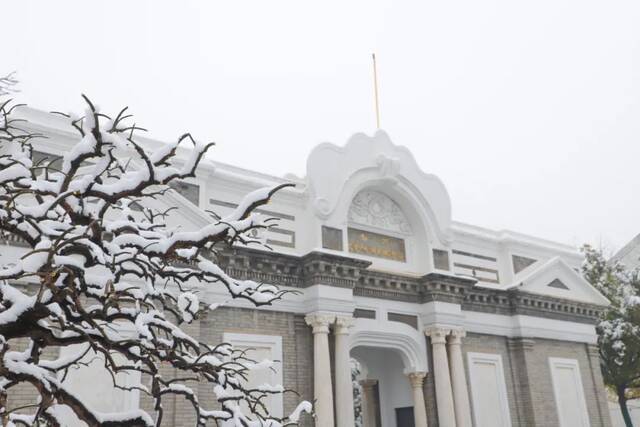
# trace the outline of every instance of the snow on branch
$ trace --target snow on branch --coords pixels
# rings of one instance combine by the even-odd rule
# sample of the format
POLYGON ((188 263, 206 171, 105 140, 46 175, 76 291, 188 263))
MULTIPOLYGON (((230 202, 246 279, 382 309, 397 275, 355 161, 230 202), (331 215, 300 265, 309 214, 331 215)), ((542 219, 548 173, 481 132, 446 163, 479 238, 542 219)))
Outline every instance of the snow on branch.
POLYGON ((255 363, 229 345, 202 342, 183 331, 182 326, 197 319, 207 308, 196 295, 203 286, 223 286, 233 298, 242 298, 258 305, 269 305, 282 298, 286 292, 271 285, 230 277, 207 256, 222 245, 257 243, 247 234, 254 229, 272 227, 275 220, 254 215, 254 209, 267 203, 285 184, 253 191, 226 217, 212 216, 210 223, 197 231, 185 231, 167 226, 167 212, 156 211, 148 201, 163 196, 170 181, 194 176, 199 163, 213 144, 199 144, 188 133, 150 154, 135 138, 142 129, 132 124, 126 108, 113 118, 99 111, 87 97, 83 117, 66 117, 79 136, 79 142, 64 155, 60 167, 47 160, 35 162, 31 140, 35 135, 22 131, 9 103, 0 104, 0 233, 25 241, 29 248, 23 256, 0 268, 0 420, 3 425, 28 425, 43 421, 51 425, 61 425, 61 407, 67 407, 90 426, 146 426, 163 424, 163 401, 178 394, 192 405, 198 425, 226 420, 237 426, 280 426, 297 424, 301 413, 312 409, 305 401, 290 415, 280 419, 270 414, 264 400, 271 394, 288 392, 277 384, 250 389, 246 381, 255 363), (69 369, 83 364, 88 353, 100 355, 117 388, 140 391, 153 399, 154 411, 150 414, 141 410, 109 414, 96 412, 67 390, 63 380, 69 369), (29 382, 40 394, 33 414, 22 414, 7 407, 7 397, 15 386, 29 382), (216 408, 204 408, 193 389, 186 384, 190 379, 209 383, 217 398, 216 408), (134 386, 119 385, 117 373, 141 373, 143 382, 134 386), (44 356, 46 349, 73 346, 78 350, 69 355, 52 359, 44 356), (169 364, 179 372, 178 378, 164 378, 160 366, 169 364), (191 154, 184 160, 175 154, 179 146, 188 146, 191 154), (18 351, 17 341, 28 342, 27 350, 18 351), (29 282, 30 286, 17 286, 16 282, 29 282))

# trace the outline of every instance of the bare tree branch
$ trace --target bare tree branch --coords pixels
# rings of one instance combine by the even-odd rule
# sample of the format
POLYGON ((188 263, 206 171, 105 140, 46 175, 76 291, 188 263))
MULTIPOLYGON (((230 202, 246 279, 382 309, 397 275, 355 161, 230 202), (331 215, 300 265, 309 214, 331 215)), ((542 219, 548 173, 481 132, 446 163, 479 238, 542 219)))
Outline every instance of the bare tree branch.
POLYGON ((142 128, 127 123, 126 107, 112 120, 83 95, 87 108, 82 119, 68 119, 81 140, 63 156, 60 168, 52 168, 52 162, 33 162, 32 134, 21 130, 9 103, 0 104, 0 233, 22 239, 30 249, 13 263, 0 268, 0 419, 2 423, 63 425, 58 408, 65 406, 90 426, 139 426, 162 425, 162 401, 171 395, 182 395, 192 406, 198 425, 227 420, 238 426, 280 426, 297 424, 301 411, 310 411, 310 405, 304 402, 291 414, 281 419, 270 414, 264 400, 271 394, 286 392, 279 385, 249 388, 246 382, 255 363, 228 344, 211 345, 193 338, 180 327, 197 319, 206 309, 197 296, 201 286, 223 286, 233 298, 245 299, 258 306, 272 304, 287 293, 274 286, 230 277, 205 255, 221 245, 257 242, 247 235, 251 230, 272 227, 274 219, 257 216, 253 210, 267 203, 285 184, 253 191, 228 216, 213 216, 210 223, 197 231, 185 231, 166 225, 173 210, 158 211, 146 202, 162 196, 172 180, 195 176, 199 162, 214 143, 200 144, 187 134, 150 154, 135 138, 142 128), (141 410, 107 415, 93 410, 61 385, 69 370, 88 365, 90 356, 102 361, 116 389, 137 390, 153 398, 155 411, 152 415, 141 410), (7 408, 7 395, 13 386, 30 383, 40 395, 32 415, 17 414, 17 408, 7 408), (188 382, 208 381, 215 393, 220 408, 204 408, 188 382), (51 360, 42 356, 48 347, 65 347, 82 343, 81 349, 70 356, 51 360), (119 374, 141 373, 148 383, 131 385, 120 384, 119 374), (164 378, 159 367, 168 363, 179 371, 178 378, 164 378), (176 155, 178 146, 186 144, 192 149, 185 160, 176 155), (35 293, 10 284, 26 280, 32 282, 35 293), (25 351, 16 351, 15 340, 25 340, 30 344, 25 351))

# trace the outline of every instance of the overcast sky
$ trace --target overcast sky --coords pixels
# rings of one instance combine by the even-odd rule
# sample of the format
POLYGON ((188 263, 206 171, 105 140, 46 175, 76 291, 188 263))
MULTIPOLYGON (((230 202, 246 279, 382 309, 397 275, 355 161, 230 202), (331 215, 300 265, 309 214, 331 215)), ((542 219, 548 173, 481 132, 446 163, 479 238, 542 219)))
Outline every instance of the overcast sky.
POLYGON ((87 93, 106 113, 128 104, 141 124, 151 130, 152 136, 167 139, 189 130, 200 139, 217 141, 216 160, 277 175, 305 173, 306 156, 317 143, 328 141, 342 145, 353 132, 374 132, 371 52, 377 52, 381 103, 381 124, 395 143, 409 147, 424 171, 439 175, 451 195, 454 220, 497 229, 505 228, 575 245, 587 242, 617 250, 640 231, 640 1, 590 0, 328 1, 113 1, 103 2, 77 1, 12 1, 0 5, 0 23, 4 36, 0 72, 16 70, 21 81, 20 100, 40 109, 68 111, 81 109, 80 93, 87 93))

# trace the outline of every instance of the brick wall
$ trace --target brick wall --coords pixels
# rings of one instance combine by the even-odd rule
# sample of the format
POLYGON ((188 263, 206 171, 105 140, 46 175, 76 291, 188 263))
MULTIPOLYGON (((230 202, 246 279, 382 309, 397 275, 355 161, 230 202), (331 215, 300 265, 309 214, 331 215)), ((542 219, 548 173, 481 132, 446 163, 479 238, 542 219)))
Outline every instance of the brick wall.
MULTIPOLYGON (((519 400, 517 384, 514 380, 514 371, 520 368, 512 365, 507 338, 498 336, 470 334, 463 339, 463 356, 466 369, 466 377, 469 378, 467 358, 467 352, 475 352, 497 354, 501 355, 503 367, 510 413, 513 427, 532 425, 527 423, 520 422, 525 416, 521 410, 521 406, 519 400)), ((469 398, 471 403, 471 395, 469 398)))
MULTIPOLYGON (((38 394, 36 388, 27 383, 22 383, 9 389, 7 396, 7 404, 9 408, 16 408, 35 404, 38 394)), ((22 351, 26 349, 29 341, 25 339, 11 340, 11 351, 22 351)), ((48 359, 55 359, 58 355, 60 350, 56 347, 48 347, 43 353, 43 358, 48 359)), ((30 407, 16 412, 21 413, 31 414, 35 411, 30 407)))
MULTIPOLYGON (((284 387, 295 391, 301 395, 287 392, 284 396, 284 414, 290 414, 301 400, 313 401, 313 338, 310 327, 305 324, 304 316, 288 313, 223 307, 209 313, 206 317, 189 325, 183 325, 183 329, 195 338, 214 344, 222 342, 223 332, 231 332, 253 334, 278 335, 282 337, 284 387)), ((182 397, 168 395, 163 398, 163 425, 174 426, 195 425, 195 414, 190 403, 182 397)), ((9 407, 13 408, 34 403, 36 396, 35 390, 27 384, 12 388, 8 398, 9 407)), ((191 382, 190 386, 198 391, 200 402, 209 409, 218 407, 210 384, 203 382, 199 383, 191 382)), ((140 407, 153 413, 153 402, 147 395, 140 393, 140 407)), ((160 369, 165 378, 171 378, 178 372, 168 364, 160 369)), ((46 357, 52 359, 58 355, 58 349, 51 348, 46 351, 46 357)), ((303 427, 312 427, 312 419, 305 415, 301 423, 303 427)), ((19 343, 12 349, 19 350, 25 346, 19 343)))
POLYGON ((549 364, 549 357, 574 359, 578 361, 587 406, 592 427, 611 426, 606 400, 605 390, 600 371, 597 351, 594 347, 585 344, 551 340, 535 339, 509 339, 497 336, 476 334, 469 334, 463 341, 463 351, 466 365, 466 352, 498 353, 502 356, 509 405, 513 426, 540 426, 549 427, 558 426, 558 419, 549 364))
MULTIPOLYGON (((222 341, 223 332, 272 335, 282 336, 282 343, 283 359, 282 363, 284 384, 285 389, 295 390, 299 395, 287 392, 284 396, 284 413, 287 414, 294 410, 300 400, 306 400, 313 401, 313 338, 310 327, 304 322, 304 316, 281 312, 222 307, 212 312, 205 318, 200 320, 200 339, 206 342, 218 343, 222 341)), ((200 388, 200 400, 209 404, 214 398, 211 388, 203 384, 200 388)), ((301 426, 312 426, 311 419, 306 416, 301 426)), ((176 402, 177 412, 181 412, 183 402, 176 402)))
MULTIPOLYGON (((467 352, 475 352, 501 354, 511 417, 513 427, 538 426, 551 427, 559 425, 548 359, 552 357, 576 359, 579 365, 592 427, 610 427, 610 423, 605 391, 600 370, 597 348, 585 344, 539 339, 511 339, 499 336, 470 333, 463 341, 463 354, 468 378, 467 352)), ((313 401, 313 338, 310 327, 304 323, 304 316, 290 313, 223 307, 208 314, 197 322, 185 328, 187 332, 205 342, 220 343, 224 332, 273 335, 282 336, 284 387, 298 391, 300 396, 291 393, 284 395, 284 413, 290 413, 301 399, 313 401)), ((163 400, 164 425, 170 426, 193 425, 195 415, 189 402, 180 397, 171 396, 163 400)), ((430 372, 426 379, 424 388, 429 427, 438 426, 433 375, 433 367, 430 361, 430 372)), ((28 386, 13 389, 9 396, 10 408, 34 402, 35 394, 28 386)), ((207 408, 216 408, 215 399, 211 386, 206 383, 190 384, 199 391, 199 401, 207 408)), ((152 402, 148 397, 141 395, 141 408, 152 411, 152 402)), ((175 374, 176 370, 166 365, 162 370, 163 375, 169 377, 175 374)), ((306 416, 301 424, 305 427, 312 427, 312 420, 306 416)), ((47 356, 54 358, 58 349, 50 349, 47 356)))

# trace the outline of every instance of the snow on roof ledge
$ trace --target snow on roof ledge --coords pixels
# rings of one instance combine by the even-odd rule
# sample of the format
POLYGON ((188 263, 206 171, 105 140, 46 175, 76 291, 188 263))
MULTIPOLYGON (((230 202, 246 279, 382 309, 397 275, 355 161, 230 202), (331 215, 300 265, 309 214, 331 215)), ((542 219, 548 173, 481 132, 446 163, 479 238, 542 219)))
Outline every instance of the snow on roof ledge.
POLYGON ((543 263, 536 263, 526 268, 515 276, 513 282, 509 285, 502 288, 506 290, 518 288, 523 291, 535 294, 544 295, 597 305, 606 306, 610 304, 609 300, 605 297, 562 259, 556 256, 543 263), (566 287, 566 289, 559 289, 548 285, 555 279, 560 280, 566 287))
MULTIPOLYGON (((266 186, 293 181, 297 187, 288 187, 282 190, 282 193, 303 193, 307 183, 290 175, 283 178, 243 168, 211 159, 211 151, 202 160, 198 168, 198 172, 213 175, 224 180, 246 183, 252 187, 266 186)), ((45 134, 54 135, 62 138, 64 144, 68 146, 79 140, 79 136, 75 129, 71 126, 68 119, 63 116, 21 105, 15 112, 17 118, 27 121, 22 125, 26 129, 45 134)), ((148 137, 141 131, 135 138, 144 146, 152 148, 161 145, 166 145, 165 141, 148 137)), ((190 149, 181 144, 176 153, 178 161, 187 158, 190 149)), ((54 142, 48 139, 49 143, 54 142)))
POLYGON ((583 258, 577 247, 553 241, 505 229, 495 230, 456 221, 453 221, 452 226, 453 233, 463 234, 491 241, 500 244, 522 244, 534 246, 555 251, 572 257, 583 258))
MULTIPOLYGON (((413 156, 406 147, 394 145, 386 133, 381 131, 372 137, 356 133, 343 148, 327 143, 318 145, 309 155, 308 163, 316 152, 326 150, 341 153, 348 151, 351 146, 353 152, 358 143, 366 145, 366 150, 356 153, 359 160, 363 157, 362 152, 370 152, 375 153, 371 161, 376 164, 386 159, 390 161, 379 165, 381 173, 388 174, 398 173, 392 166, 390 172, 387 163, 393 166, 400 161, 404 173, 411 170, 410 178, 413 183, 423 183, 420 187, 427 188, 425 201, 428 205, 425 209, 434 209, 433 215, 443 238, 450 232, 461 235, 466 235, 499 244, 512 245, 527 245, 555 252, 576 259, 583 258, 576 247, 508 230, 495 230, 450 220, 451 210, 449 196, 441 181, 435 176, 422 172, 418 167, 413 156), (379 156, 384 153, 389 159, 379 156)), ((309 191, 310 179, 309 173, 304 179, 288 175, 281 177, 250 170, 205 158, 197 170, 208 176, 230 182, 242 183, 249 187, 261 187, 286 182, 294 182, 296 186, 287 188, 278 194, 299 197, 309 191)), ((37 132, 60 136, 57 148, 63 150, 77 139, 78 135, 70 125, 69 120, 61 116, 26 106, 16 109, 16 116, 29 122, 24 126, 37 132)), ((165 142, 147 137, 140 133, 139 141, 149 148, 165 142)), ((179 158, 186 157, 189 149, 183 148, 177 152, 179 158)), ((337 185, 331 185, 327 191, 335 191, 337 185)), ((49 144, 55 143, 50 139, 49 144)), ((320 170, 326 169, 321 166, 320 170)))

